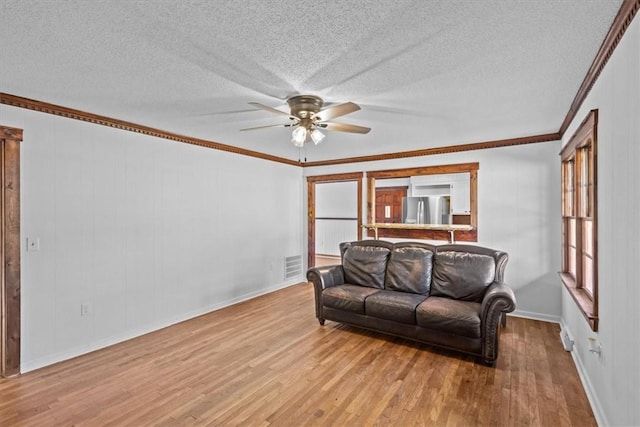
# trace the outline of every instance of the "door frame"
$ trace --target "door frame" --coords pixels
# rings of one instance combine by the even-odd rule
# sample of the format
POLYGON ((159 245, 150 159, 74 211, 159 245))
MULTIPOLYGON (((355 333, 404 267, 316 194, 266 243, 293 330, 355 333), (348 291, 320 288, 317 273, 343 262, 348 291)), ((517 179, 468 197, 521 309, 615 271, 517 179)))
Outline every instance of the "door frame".
POLYGON ((2 179, 2 187, 0 193, 0 290, 0 377, 9 377, 20 373, 21 306, 20 249, 20 147, 23 137, 22 129, 0 126, 0 167, 2 179))
POLYGON ((358 240, 362 239, 362 189, 364 172, 349 173, 311 176, 307 176, 307 190, 308 244, 308 255, 307 266, 310 268, 315 266, 315 242, 316 238, 315 221, 316 217, 315 200, 315 187, 317 183, 353 182, 354 180, 357 184, 357 236, 358 240))

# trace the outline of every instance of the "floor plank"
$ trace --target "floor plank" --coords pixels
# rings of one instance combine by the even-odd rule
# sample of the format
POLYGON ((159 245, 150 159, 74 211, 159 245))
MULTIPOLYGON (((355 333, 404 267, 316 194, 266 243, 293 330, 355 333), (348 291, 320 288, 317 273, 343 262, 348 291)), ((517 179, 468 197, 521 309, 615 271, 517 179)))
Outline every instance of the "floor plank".
POLYGON ((569 353, 563 350, 558 337, 559 325, 511 317, 500 338, 500 356, 495 369, 476 363, 473 357, 330 322, 321 327, 315 319, 312 287, 301 283, 81 357, 9 379, 0 379, 0 419, 3 425, 38 426, 180 426, 185 425, 304 426, 418 426, 597 425, 569 353))

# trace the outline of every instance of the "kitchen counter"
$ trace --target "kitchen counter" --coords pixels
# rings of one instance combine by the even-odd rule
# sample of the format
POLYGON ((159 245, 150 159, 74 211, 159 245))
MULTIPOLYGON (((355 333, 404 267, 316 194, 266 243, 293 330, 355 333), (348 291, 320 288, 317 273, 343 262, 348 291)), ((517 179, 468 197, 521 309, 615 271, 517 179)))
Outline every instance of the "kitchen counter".
POLYGON ((394 223, 373 223, 371 224, 363 224, 362 227, 366 229, 372 229, 375 234, 375 239, 378 239, 378 229, 395 229, 418 230, 428 230, 447 231, 450 235, 450 242, 455 243, 455 231, 471 231, 474 227, 470 225, 452 224, 416 224, 394 223))

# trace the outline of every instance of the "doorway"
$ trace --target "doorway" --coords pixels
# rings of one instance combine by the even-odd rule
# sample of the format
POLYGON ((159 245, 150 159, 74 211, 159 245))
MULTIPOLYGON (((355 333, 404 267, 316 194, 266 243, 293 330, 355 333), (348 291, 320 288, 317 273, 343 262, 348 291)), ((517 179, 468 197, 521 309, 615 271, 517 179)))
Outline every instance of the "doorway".
POLYGON ((362 236, 362 188, 363 172, 356 173, 315 176, 307 177, 308 187, 308 267, 340 263, 338 244, 343 241, 350 240, 360 240, 362 236))
POLYGON ((23 133, 21 129, 0 126, 0 165, 2 181, 0 193, 0 256, 1 260, 0 269, 0 377, 6 377, 19 374, 20 370, 20 246, 20 145, 23 133))

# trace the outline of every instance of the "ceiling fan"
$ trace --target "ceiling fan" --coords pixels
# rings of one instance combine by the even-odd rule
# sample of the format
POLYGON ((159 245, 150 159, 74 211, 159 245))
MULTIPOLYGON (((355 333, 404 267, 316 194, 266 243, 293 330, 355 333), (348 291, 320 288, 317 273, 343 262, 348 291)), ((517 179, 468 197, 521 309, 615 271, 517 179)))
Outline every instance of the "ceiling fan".
POLYGON ((328 122, 330 120, 360 110, 359 106, 352 102, 348 102, 322 109, 324 102, 320 97, 312 95, 298 95, 288 99, 287 102, 290 108, 290 114, 256 102, 250 102, 249 104, 267 111, 288 117, 293 122, 289 123, 264 126, 242 129, 243 131, 282 126, 294 128, 292 135, 292 143, 297 147, 302 147, 306 141, 312 141, 317 145, 326 137, 319 129, 362 134, 368 133, 371 129, 367 127, 349 124, 328 122))

